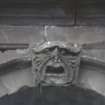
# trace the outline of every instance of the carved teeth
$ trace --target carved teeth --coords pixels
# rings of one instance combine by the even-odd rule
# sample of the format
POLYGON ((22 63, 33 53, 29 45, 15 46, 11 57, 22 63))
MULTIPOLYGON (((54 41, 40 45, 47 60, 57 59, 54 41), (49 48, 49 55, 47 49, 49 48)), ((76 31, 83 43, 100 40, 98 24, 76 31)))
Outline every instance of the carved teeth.
POLYGON ((57 67, 56 68, 61 66, 61 64, 57 64, 57 63, 53 65, 53 67, 57 67))
POLYGON ((47 66, 46 71, 48 73, 49 73, 53 74, 51 73, 55 74, 53 73, 58 74, 64 73, 64 68, 61 66, 57 67, 51 66, 47 66))
POLYGON ((63 68, 63 64, 61 63, 53 63, 49 64, 48 62, 47 66, 51 66, 56 67, 54 68, 61 67, 62 66, 63 68))

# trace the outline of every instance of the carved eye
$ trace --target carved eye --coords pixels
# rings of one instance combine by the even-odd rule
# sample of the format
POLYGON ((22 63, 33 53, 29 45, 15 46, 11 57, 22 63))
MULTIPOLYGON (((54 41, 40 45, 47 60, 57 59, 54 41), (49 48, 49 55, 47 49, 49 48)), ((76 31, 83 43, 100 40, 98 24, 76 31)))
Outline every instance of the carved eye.
POLYGON ((60 48, 59 52, 60 50, 60 54, 65 55, 65 56, 70 54, 71 52, 68 50, 70 49, 60 48))
POLYGON ((41 53, 48 53, 50 51, 48 50, 50 49, 46 48, 42 50, 41 53))
POLYGON ((51 53, 56 47, 57 46, 55 46, 48 48, 51 53))
POLYGON ((59 52, 63 55, 66 56, 70 55, 72 56, 76 56, 81 52, 76 52, 72 51, 69 49, 64 48, 60 48, 59 52))
POLYGON ((51 47, 49 47, 42 50, 41 52, 43 53, 47 53, 52 52, 55 48, 55 46, 51 47))

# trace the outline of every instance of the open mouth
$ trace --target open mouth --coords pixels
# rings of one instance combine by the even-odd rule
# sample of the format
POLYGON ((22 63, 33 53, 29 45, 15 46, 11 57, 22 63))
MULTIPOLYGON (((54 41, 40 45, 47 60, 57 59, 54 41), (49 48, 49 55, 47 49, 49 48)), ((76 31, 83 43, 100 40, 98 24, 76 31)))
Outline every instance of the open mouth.
POLYGON ((64 67, 62 66, 55 67, 53 66, 47 66, 46 68, 46 72, 44 73, 49 74, 63 74, 64 72, 64 67))
POLYGON ((58 63, 54 63, 51 65, 47 65, 45 71, 45 77, 44 81, 45 79, 45 83, 53 85, 54 84, 58 85, 66 83, 65 82, 65 69, 63 65, 64 64, 58 63))
POLYGON ((55 84, 53 85, 57 84, 55 85, 61 85, 65 83, 66 82, 66 78, 67 72, 64 70, 66 70, 65 65, 61 62, 55 62, 49 61, 46 65, 44 69, 44 73, 43 77, 44 75, 44 80, 45 84, 49 84, 51 85, 55 84))

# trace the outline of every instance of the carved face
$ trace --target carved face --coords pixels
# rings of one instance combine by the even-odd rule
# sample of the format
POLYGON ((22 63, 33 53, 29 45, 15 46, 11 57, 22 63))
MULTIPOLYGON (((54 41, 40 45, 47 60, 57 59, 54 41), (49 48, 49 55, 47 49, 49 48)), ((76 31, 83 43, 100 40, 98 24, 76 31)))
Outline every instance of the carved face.
POLYGON ((66 44, 63 42, 46 42, 46 43, 39 45, 38 45, 34 48, 33 49, 33 58, 32 56, 33 69, 35 77, 35 83, 40 83, 52 85, 62 85, 69 83, 73 83, 73 82, 76 78, 78 71, 80 60, 80 50, 77 46, 66 44))

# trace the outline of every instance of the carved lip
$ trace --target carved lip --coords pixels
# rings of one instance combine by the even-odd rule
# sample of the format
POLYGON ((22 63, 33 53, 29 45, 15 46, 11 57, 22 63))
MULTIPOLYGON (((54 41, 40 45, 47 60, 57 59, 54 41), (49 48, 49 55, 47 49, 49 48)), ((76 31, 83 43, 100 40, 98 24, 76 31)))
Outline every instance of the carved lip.
POLYGON ((51 60, 47 62, 49 63, 46 64, 45 70, 45 72, 48 76, 48 73, 50 75, 54 75, 52 76, 56 75, 54 76, 58 75, 61 75, 65 73, 65 66, 64 65, 60 60, 55 62, 51 60))
POLYGON ((44 69, 45 71, 44 77, 46 77, 44 79, 45 83, 53 85, 53 84, 57 84, 55 85, 60 84, 64 84, 66 82, 65 79, 66 78, 65 75, 66 77, 65 67, 63 63, 61 62, 55 62, 49 61, 44 69))
POLYGON ((64 67, 60 65, 56 64, 58 65, 54 66, 56 65, 52 66, 48 66, 46 67, 46 71, 44 71, 48 74, 62 74, 66 71, 64 71, 64 67))

